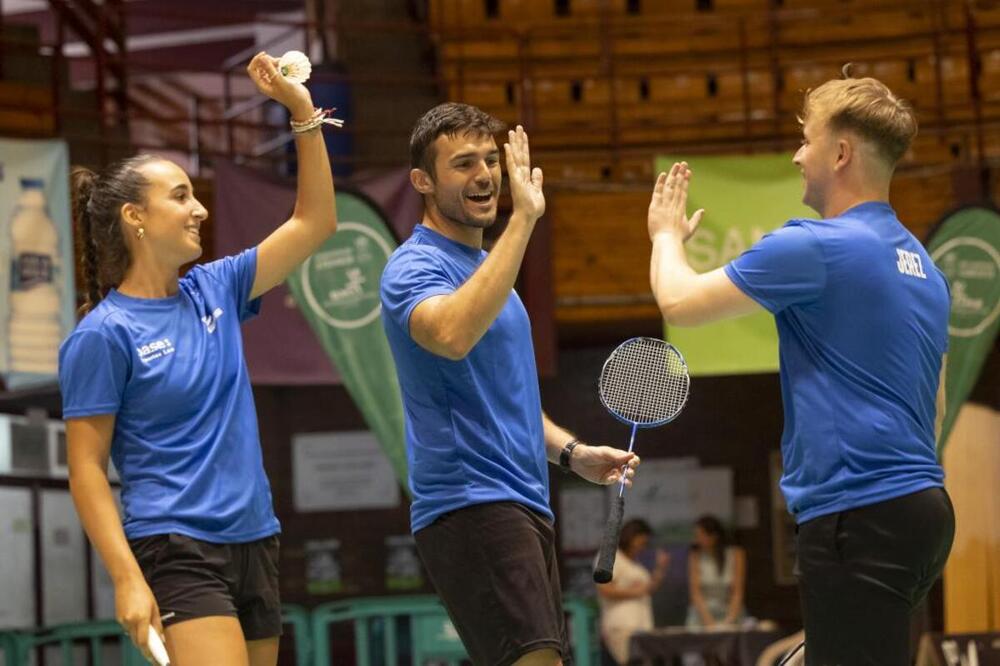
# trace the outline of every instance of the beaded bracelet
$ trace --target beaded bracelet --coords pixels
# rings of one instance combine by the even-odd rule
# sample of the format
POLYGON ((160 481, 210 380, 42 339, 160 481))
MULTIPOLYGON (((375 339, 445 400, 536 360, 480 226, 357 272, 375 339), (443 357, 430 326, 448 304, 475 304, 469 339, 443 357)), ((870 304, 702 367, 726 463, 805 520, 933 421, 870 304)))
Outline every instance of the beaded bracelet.
POLYGON ((290 123, 293 133, 298 134, 307 133, 320 127, 324 124, 328 124, 338 128, 343 127, 344 121, 330 116, 331 113, 337 109, 333 108, 329 109, 316 108, 310 118, 304 121, 299 121, 291 120, 290 123))

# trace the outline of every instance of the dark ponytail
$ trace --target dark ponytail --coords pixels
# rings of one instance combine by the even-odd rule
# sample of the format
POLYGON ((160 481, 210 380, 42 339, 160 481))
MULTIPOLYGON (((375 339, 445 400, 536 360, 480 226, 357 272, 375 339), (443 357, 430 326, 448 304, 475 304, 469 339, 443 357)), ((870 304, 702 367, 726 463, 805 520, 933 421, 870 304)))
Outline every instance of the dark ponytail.
POLYGON ((81 246, 82 264, 82 273, 86 290, 84 302, 80 309, 81 315, 89 312, 101 299, 97 270, 97 252, 92 233, 92 222, 88 208, 89 203, 98 175, 85 167, 75 167, 71 174, 72 214, 81 246))
POLYGON ((71 176, 72 210, 82 248, 82 272, 85 284, 85 301, 79 310, 83 315, 93 309, 107 293, 109 289, 120 284, 130 264, 131 260, 121 221, 121 207, 127 203, 140 204, 145 202, 149 182, 139 169, 143 165, 163 159, 152 155, 140 155, 120 161, 99 176, 88 169, 80 167, 74 169, 71 176))

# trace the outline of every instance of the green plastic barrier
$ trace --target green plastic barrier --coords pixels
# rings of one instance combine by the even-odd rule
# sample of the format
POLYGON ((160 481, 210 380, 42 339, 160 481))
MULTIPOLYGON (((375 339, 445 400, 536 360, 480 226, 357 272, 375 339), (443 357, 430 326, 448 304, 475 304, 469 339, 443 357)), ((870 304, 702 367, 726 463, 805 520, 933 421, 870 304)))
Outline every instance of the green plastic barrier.
MULTIPOLYGON (((356 666, 371 666, 397 663, 401 653, 399 645, 408 643, 412 666, 423 666, 427 660, 442 661, 455 666, 468 657, 439 599, 433 595, 357 599, 326 603, 312 610, 313 666, 330 666, 334 664, 330 650, 329 627, 338 623, 351 623, 354 635, 356 666)), ((572 598, 564 600, 564 607, 569 617, 571 640, 577 666, 594 666, 599 663, 599 646, 594 629, 596 610, 592 602, 572 598)))
MULTIPOLYGON (((31 654, 36 648, 58 646, 61 659, 57 662, 50 658, 46 666, 74 666, 74 648, 89 646, 91 655, 89 663, 93 666, 104 666, 105 660, 102 648, 110 642, 117 642, 121 658, 121 666, 149 666, 145 660, 118 623, 112 620, 101 620, 58 625, 48 628, 29 630, 0 632, 0 653, 4 657, 3 666, 28 666, 31 654)), ((292 628, 296 654, 296 666, 312 666, 312 626, 309 612, 302 607, 291 605, 282 605, 283 623, 292 628)))
MULTIPOLYGON (((31 652, 37 648, 59 646, 60 663, 64 666, 74 666, 74 647, 89 646, 91 666, 104 666, 103 646, 110 641, 117 643, 121 656, 121 666, 146 666, 146 662, 117 622, 110 620, 62 624, 49 628, 9 633, 10 656, 5 648, 6 666, 25 666, 30 663, 31 652)), ((50 658, 47 666, 55 666, 50 658)))
POLYGON ((329 643, 329 626, 338 623, 351 623, 353 627, 357 666, 372 666, 373 630, 378 629, 381 636, 380 645, 383 661, 386 655, 397 656, 400 640, 397 617, 406 621, 414 615, 441 614, 445 612, 437 597, 426 595, 420 596, 370 598, 327 603, 313 609, 312 616, 314 659, 314 666, 329 666, 333 663, 329 643))
POLYGON ((443 610, 436 612, 428 612, 411 616, 410 622, 412 661, 413 666, 423 666, 428 660, 443 661, 450 666, 458 666, 462 660, 468 658, 466 651, 450 618, 443 610))
POLYGON ((311 666, 313 662, 312 651, 312 628, 309 611, 300 606, 285 604, 282 607, 282 614, 283 624, 292 629, 296 655, 296 666, 311 666))

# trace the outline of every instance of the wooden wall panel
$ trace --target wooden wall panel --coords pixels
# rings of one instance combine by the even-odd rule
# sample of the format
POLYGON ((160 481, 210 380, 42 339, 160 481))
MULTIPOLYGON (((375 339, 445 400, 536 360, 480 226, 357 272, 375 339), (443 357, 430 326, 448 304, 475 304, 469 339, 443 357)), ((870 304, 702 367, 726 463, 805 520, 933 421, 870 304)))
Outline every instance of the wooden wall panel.
POLYGON ((945 613, 946 631, 950 633, 1000 631, 1000 550, 1000 495, 995 491, 1000 485, 1000 413, 988 406, 969 403, 962 408, 944 452, 944 464, 946 471, 946 485, 956 511, 956 538, 945 572, 945 613))
POLYGON ((553 272, 557 322, 568 322, 594 318, 599 319, 630 318, 638 314, 656 318, 657 310, 650 297, 648 274, 650 246, 646 229, 646 212, 649 200, 649 191, 633 189, 618 191, 582 191, 560 190, 547 192, 546 223, 552 226, 553 272))

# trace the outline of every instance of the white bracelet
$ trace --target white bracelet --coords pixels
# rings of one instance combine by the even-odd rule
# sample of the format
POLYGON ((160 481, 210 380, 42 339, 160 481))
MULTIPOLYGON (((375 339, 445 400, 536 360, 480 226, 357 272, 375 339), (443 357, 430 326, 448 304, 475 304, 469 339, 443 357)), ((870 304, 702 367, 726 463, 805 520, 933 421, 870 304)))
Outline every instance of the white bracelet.
POLYGON ((330 114, 336 109, 332 108, 327 110, 320 108, 316 108, 313 114, 308 120, 300 121, 290 120, 290 125, 294 134, 300 134, 312 131, 320 127, 324 124, 328 124, 338 128, 343 127, 344 121, 340 119, 331 117, 330 114))

